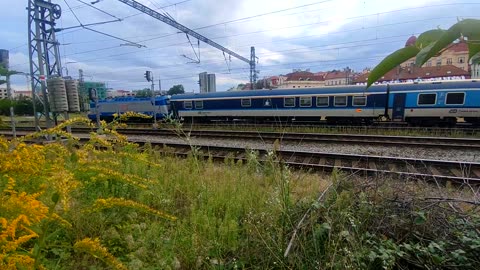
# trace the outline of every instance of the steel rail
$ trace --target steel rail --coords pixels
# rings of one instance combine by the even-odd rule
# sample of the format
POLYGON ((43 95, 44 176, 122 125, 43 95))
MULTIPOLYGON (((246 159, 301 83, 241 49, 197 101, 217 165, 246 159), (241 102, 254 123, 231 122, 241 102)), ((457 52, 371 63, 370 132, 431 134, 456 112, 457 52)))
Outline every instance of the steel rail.
MULTIPOLYGON (((195 138, 224 139, 241 140, 247 140, 276 141, 300 144, 301 143, 317 143, 363 145, 371 145, 397 147, 419 147, 438 148, 460 150, 480 150, 480 139, 474 138, 463 138, 412 136, 397 136, 375 135, 353 134, 308 133, 288 132, 237 131, 229 130, 180 130, 160 129, 156 130, 152 129, 117 129, 118 132, 125 135, 145 135, 159 137, 180 137, 189 136, 195 138)), ((72 131, 79 133, 87 133, 93 130, 90 128, 73 128, 72 131)), ((18 131, 34 131, 34 128, 19 128, 18 131)))

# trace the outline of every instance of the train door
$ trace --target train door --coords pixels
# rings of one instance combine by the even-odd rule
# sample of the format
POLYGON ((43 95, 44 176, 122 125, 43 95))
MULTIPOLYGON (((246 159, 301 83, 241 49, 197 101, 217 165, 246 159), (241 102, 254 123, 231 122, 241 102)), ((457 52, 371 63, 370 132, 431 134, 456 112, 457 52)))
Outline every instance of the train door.
POLYGON ((394 95, 393 105, 392 120, 395 121, 403 121, 404 119, 405 104, 406 98, 406 93, 399 93, 394 95))

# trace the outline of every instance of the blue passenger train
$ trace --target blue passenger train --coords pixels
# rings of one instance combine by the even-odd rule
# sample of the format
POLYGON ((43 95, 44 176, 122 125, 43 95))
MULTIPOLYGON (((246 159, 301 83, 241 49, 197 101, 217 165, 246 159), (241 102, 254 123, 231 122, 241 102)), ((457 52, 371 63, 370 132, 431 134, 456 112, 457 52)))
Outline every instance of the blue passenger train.
POLYGON ((306 120, 313 121, 325 120, 333 124, 368 124, 380 119, 387 119, 395 121, 404 121, 412 124, 419 125, 454 124, 458 118, 463 118, 466 122, 480 124, 480 82, 473 80, 466 81, 436 82, 407 84, 375 85, 366 90, 364 86, 344 86, 313 88, 240 91, 162 96, 156 97, 154 101, 150 98, 119 98, 98 102, 98 108, 92 103, 89 118, 94 120, 97 108, 102 119, 111 120, 115 113, 119 114, 129 111, 133 111, 150 115, 156 113, 157 119, 161 119, 172 113, 174 117, 187 121, 203 122, 215 120, 230 121, 302 121, 306 120))
POLYGON ((174 115, 187 121, 199 121, 222 120, 228 121, 239 120, 263 121, 268 120, 275 121, 312 120, 317 121, 323 119, 330 123, 344 123, 369 124, 378 119, 382 118, 422 125, 445 124, 455 124, 458 118, 462 118, 467 122, 480 124, 480 82, 470 81, 437 82, 406 84, 379 85, 373 86, 366 90, 364 86, 344 86, 313 88, 241 91, 178 95, 172 96, 170 100, 171 108, 174 115))

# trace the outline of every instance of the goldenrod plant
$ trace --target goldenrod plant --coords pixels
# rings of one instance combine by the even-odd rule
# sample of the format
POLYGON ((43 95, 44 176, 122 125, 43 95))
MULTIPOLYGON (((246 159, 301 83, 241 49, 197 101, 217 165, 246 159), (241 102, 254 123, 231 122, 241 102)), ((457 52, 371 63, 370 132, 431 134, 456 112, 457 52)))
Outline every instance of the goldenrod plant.
POLYGON ((101 122, 104 134, 98 135, 89 121, 79 118, 53 129, 13 140, 0 137, 0 269, 265 269, 397 269, 422 268, 478 269, 480 265, 478 250, 480 246, 478 199, 476 188, 468 186, 436 186, 420 181, 413 182, 390 179, 380 175, 368 178, 339 172, 324 174, 296 171, 285 166, 275 153, 280 147, 278 141, 266 157, 249 150, 242 162, 229 155, 222 163, 204 159, 194 154, 185 159, 179 158, 149 144, 140 147, 114 131, 116 126, 101 122), (63 131, 67 124, 91 126, 93 131, 86 142, 63 131), (47 135, 55 137, 55 141, 44 144, 31 143, 47 135))

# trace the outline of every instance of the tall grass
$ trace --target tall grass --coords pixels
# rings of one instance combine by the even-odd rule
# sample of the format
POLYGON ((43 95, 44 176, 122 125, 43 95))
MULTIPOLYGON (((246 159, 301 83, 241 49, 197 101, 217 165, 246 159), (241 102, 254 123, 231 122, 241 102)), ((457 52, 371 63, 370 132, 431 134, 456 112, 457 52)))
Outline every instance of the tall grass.
MULTIPOLYGON (((21 140, 0 140, 0 269, 7 269, 153 269, 367 269, 387 269, 420 266, 474 269, 480 265, 479 258, 480 237, 478 233, 479 219, 474 193, 470 189, 453 187, 434 187, 422 183, 385 181, 359 178, 335 172, 329 176, 289 170, 271 151, 262 163, 255 152, 247 152, 247 162, 237 162, 228 157, 222 164, 200 159, 194 153, 184 160, 170 155, 166 149, 157 149, 147 144, 143 147, 128 143, 111 128, 104 125, 101 136, 92 133, 91 141, 81 145, 73 138, 43 145, 24 144, 21 140), (441 195, 445 198, 462 198, 464 202, 427 199, 441 195), (290 243, 291 249, 285 252, 290 243)), ((59 129, 47 132, 62 133, 59 129)), ((68 125, 79 122, 73 119, 68 125)))

